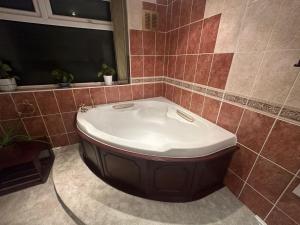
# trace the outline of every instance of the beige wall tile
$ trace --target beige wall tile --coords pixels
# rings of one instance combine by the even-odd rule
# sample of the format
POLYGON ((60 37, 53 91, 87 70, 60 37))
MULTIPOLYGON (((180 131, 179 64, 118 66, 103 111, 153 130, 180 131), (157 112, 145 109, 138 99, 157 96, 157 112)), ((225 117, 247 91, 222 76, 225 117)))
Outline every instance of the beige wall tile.
POLYGON ((260 0, 252 3, 253 4, 248 5, 245 17, 240 34, 239 41, 238 51, 240 52, 259 51, 264 50, 270 37, 272 28, 278 16, 278 14, 282 0, 260 0))
POLYGON ((300 0, 285 0, 285 1, 278 16, 280 18, 275 25, 272 32, 272 36, 267 49, 300 49, 300 0))
POLYGON ((224 9, 222 13, 220 25, 216 43, 215 52, 218 53, 223 53, 234 52, 236 49, 236 47, 241 26, 241 22, 244 14, 245 12, 247 0, 226 0, 225 3, 224 9))
POLYGON ((127 4, 128 22, 128 27, 129 29, 133 29, 142 30, 142 0, 127 0, 127 4))
POLYGON ((225 0, 206 0, 205 10, 204 17, 207 18, 220 13, 222 12, 224 3, 225 0))
POLYGON ((293 84, 300 69, 293 66, 299 59, 300 50, 293 50, 291 51, 279 51, 267 52, 265 55, 257 78, 255 84, 252 97, 270 102, 272 103, 283 104, 287 96, 289 91, 293 84))
POLYGON ((250 96, 253 86, 256 74, 257 74, 259 66, 261 62, 263 53, 236 53, 234 56, 226 86, 225 91, 229 92, 244 96, 250 96))
POLYGON ((299 72, 297 81, 295 83, 293 87, 289 96, 288 97, 286 104, 286 106, 294 108, 298 110, 300 110, 300 72, 299 72))

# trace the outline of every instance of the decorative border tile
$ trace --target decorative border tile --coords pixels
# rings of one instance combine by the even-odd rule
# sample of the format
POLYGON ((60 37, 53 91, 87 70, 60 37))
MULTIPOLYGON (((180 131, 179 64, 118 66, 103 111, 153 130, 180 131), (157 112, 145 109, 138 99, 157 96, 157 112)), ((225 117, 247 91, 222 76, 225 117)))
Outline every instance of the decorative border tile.
POLYGON ((248 100, 247 98, 242 97, 231 94, 225 93, 224 98, 225 100, 235 103, 242 105, 246 105, 248 100))
POLYGON ((215 89, 210 87, 196 84, 192 84, 188 82, 168 77, 165 77, 164 81, 168 84, 175 85, 179 87, 184 88, 190 91, 199 93, 217 98, 221 100, 225 100, 232 103, 238 104, 242 106, 246 106, 253 109, 276 116, 280 113, 279 116, 285 118, 295 121, 300 122, 300 112, 294 109, 283 108, 281 114, 280 112, 281 108, 279 105, 255 99, 249 99, 245 97, 232 94, 233 93, 224 93, 224 90, 215 89))
POLYGON ((247 105, 248 107, 260 110, 261 111, 269 113, 274 115, 278 115, 280 111, 281 107, 274 104, 274 105, 269 104, 271 103, 266 103, 264 102, 251 99, 249 99, 247 105))
POLYGON ((208 88, 206 90, 206 94, 210 96, 215 97, 221 99, 223 99, 224 92, 222 92, 208 88))
POLYGON ((204 95, 205 93, 206 95, 206 88, 201 86, 193 85, 192 90, 200 93, 204 95))
POLYGON ((163 82, 165 80, 164 77, 139 77, 135 78, 131 78, 131 83, 144 83, 159 82, 163 82))
POLYGON ((280 115, 281 117, 285 118, 299 122, 300 122, 300 112, 290 109, 284 107, 281 112, 280 115))

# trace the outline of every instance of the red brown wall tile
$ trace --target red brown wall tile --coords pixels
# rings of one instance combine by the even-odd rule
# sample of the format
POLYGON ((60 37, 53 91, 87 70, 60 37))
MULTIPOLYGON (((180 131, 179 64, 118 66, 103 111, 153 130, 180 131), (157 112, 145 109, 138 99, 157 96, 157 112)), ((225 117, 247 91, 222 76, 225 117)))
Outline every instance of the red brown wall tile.
POLYGON ((104 87, 99 87, 101 88, 90 88, 91 99, 94 106, 95 105, 104 104, 106 103, 106 99, 104 87))
POLYGON ((213 16, 204 20, 203 28, 202 32, 200 48, 200 53, 210 53, 214 52, 218 31, 221 15, 219 14, 215 16, 213 16))
POLYGON ((207 97, 205 97, 205 101, 204 102, 202 116, 206 119, 214 123, 216 123, 217 118, 221 102, 215 99, 207 97))
POLYGON ((274 225, 297 225, 297 224, 281 211, 277 208, 274 208, 268 217, 267 216, 266 222, 267 224, 274 225))
POLYGON ((72 90, 57 90, 54 92, 58 102, 59 107, 61 112, 67 112, 76 111, 76 107, 74 98, 72 90))
POLYGON ((257 152, 259 152, 271 128, 274 121, 274 119, 270 117, 252 111, 246 110, 242 118, 241 123, 237 132, 237 135, 240 143, 241 143, 247 147, 257 152))
POLYGON ((282 166, 291 172, 296 173, 300 167, 300 127, 296 125, 291 124, 278 120, 277 120, 275 125, 263 149, 261 154, 267 158, 273 161, 282 166))
POLYGON ((275 202, 291 180, 293 176, 281 168, 277 166, 271 162, 260 157, 256 163, 250 175, 248 183, 255 189, 264 196, 271 201, 275 203, 275 202))
POLYGON ((0 114, 0 120, 5 120, 17 118, 18 115, 17 114, 13 101, 10 94, 1 94, 0 97, 0 109, 1 107, 0 114), (3 110, 4 109, 6 110, 3 110))
POLYGON ((32 92, 24 92, 22 93, 14 93, 12 94, 13 100, 16 106, 17 110, 17 111, 21 113, 22 117, 35 116, 41 115, 34 96, 32 92))
POLYGON ((240 197, 240 200, 245 204, 257 215, 262 218, 264 218, 272 208, 272 204, 248 185, 246 185, 240 197))
POLYGON ((89 88, 85 88, 83 89, 75 89, 73 90, 75 101, 77 107, 78 109, 81 105, 85 105, 87 106, 92 105, 92 102, 89 90, 89 88))
POLYGON ((43 115, 60 113, 59 112, 59 110, 57 102, 55 98, 54 93, 53 91, 40 91, 42 92, 38 92, 34 93, 36 99, 40 110, 43 115))
POLYGON ((218 119, 217 124, 227 130, 233 133, 235 133, 238 127, 243 111, 244 110, 240 107, 224 102, 223 103, 221 107, 220 112, 218 119))
POLYGON ((231 65, 233 54, 231 53, 226 53, 224 54, 216 54, 214 55, 212 65, 209 79, 208 84, 208 86, 220 89, 225 89, 225 84, 226 86, 227 79, 231 65))

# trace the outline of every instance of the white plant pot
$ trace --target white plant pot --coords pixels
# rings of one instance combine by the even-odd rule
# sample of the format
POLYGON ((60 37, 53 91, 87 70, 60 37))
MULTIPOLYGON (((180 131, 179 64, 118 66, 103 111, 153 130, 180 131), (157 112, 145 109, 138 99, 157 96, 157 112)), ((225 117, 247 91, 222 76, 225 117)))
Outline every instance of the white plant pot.
POLYGON ((7 79, 0 79, 0 91, 5 91, 3 92, 7 91, 5 92, 9 91, 13 91, 16 90, 17 87, 15 78, 11 78, 7 79))
POLYGON ((107 86, 112 85, 112 75, 105 75, 103 76, 104 78, 105 85, 109 85, 107 86))

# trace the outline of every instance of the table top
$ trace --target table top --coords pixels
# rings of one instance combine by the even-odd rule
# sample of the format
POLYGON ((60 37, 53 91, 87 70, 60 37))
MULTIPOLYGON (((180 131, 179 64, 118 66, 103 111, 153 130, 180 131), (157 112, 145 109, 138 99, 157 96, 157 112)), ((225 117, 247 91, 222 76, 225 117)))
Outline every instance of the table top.
POLYGON ((6 168, 13 166, 31 162, 38 158, 41 151, 46 149, 50 149, 50 145, 49 144, 35 141, 26 141, 22 142, 18 142, 0 149, 0 170, 6 168))

